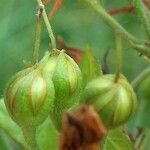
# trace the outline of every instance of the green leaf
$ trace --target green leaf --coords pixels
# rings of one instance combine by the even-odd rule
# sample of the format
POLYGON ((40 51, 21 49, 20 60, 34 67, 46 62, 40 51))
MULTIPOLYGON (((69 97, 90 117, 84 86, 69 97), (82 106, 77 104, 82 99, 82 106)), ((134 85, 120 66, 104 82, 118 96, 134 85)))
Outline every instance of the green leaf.
MULTIPOLYGON (((138 93, 141 97, 146 99, 150 99, 150 74, 148 77, 144 79, 144 80, 140 85, 137 92, 138 92, 138 93)), ((148 69, 148 74, 150 71, 150 66, 148 69)))
POLYGON ((79 65, 82 73, 83 79, 83 86, 84 86, 91 80, 101 75, 102 75, 101 67, 94 56, 91 49, 90 48, 86 48, 84 51, 83 55, 81 59, 81 61, 79 65))
POLYGON ((150 128, 150 118, 149 116, 150 112, 150 108, 149 110, 150 106, 150 77, 146 77, 148 78, 145 78, 139 86, 136 92, 138 97, 138 106, 135 114, 132 118, 128 123, 128 125, 131 133, 132 132, 134 132, 132 131, 137 128, 134 127, 146 128, 150 128))
POLYGON ((0 131, 0 150, 22 150, 23 148, 21 145, 16 142, 3 131, 2 130, 1 128, 0 131))
POLYGON ((37 132, 37 142, 40 150, 55 150, 57 149, 58 135, 57 131, 56 130, 52 124, 52 121, 51 123, 50 118, 48 118, 39 128, 37 132))
POLYGON ((135 125, 138 127, 150 128, 150 118, 149 120, 150 108, 149 110, 150 106, 150 102, 149 99, 141 99, 139 102, 138 110, 135 117, 135 125))
POLYGON ((8 146, 8 144, 4 137, 3 138, 3 134, 0 130, 0 149, 4 149, 11 150, 8 146))
POLYGON ((0 101, 0 128, 6 133, 13 139, 20 144, 24 146, 25 146, 25 142, 20 128, 17 125, 10 117, 7 111, 5 106, 4 101, 2 98, 0 101))
POLYGON ((102 150, 133 150, 133 147, 130 141, 129 140, 129 139, 123 132, 121 128, 116 128, 118 129, 115 129, 108 131, 108 133, 102 144, 102 150))
POLYGON ((148 130, 145 130, 144 134, 144 138, 139 149, 137 150, 150 150, 150 129, 146 129, 148 130))
MULTIPOLYGON (((18 145, 22 145, 22 147, 25 147, 26 144, 25 143, 23 135, 21 130, 17 124, 11 119, 7 111, 5 106, 4 101, 2 98, 0 101, 0 127, 2 131, 3 131, 14 140, 14 142, 18 143, 18 145)), ((37 129, 37 133, 36 137, 37 139, 37 143, 40 149, 43 150, 51 149, 55 150, 57 145, 57 140, 58 142, 57 135, 58 137, 56 130, 53 126, 50 120, 50 118, 46 118, 48 119, 37 129)), ((2 136, 1 132, 0 135, 2 136)))

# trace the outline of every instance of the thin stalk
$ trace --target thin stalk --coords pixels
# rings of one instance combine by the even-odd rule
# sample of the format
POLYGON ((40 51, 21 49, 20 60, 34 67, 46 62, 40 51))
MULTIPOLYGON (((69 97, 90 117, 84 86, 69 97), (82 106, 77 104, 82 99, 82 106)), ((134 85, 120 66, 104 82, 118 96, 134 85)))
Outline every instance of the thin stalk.
POLYGON ((143 24, 149 38, 150 40, 150 21, 147 15, 146 10, 146 9, 143 2, 141 1, 143 0, 133 0, 133 4, 138 16, 139 16, 140 19, 142 24, 143 24))
POLYGON ((150 76, 150 67, 147 68, 133 80, 131 84, 133 85, 131 86, 135 89, 138 88, 138 87, 142 81, 146 79, 146 78, 150 76))
POLYGON ((99 16, 102 21, 110 27, 112 28, 114 32, 119 31, 122 36, 125 39, 137 50, 146 56, 150 58, 150 49, 149 42, 141 40, 140 40, 136 38, 131 34, 124 29, 113 17, 109 15, 99 3, 94 0, 95 1, 91 0, 83 0, 84 2, 88 4, 88 5, 93 11, 98 16, 99 16), (142 46, 139 46, 140 45, 142 46))
POLYGON ((104 8, 99 5, 99 6, 94 4, 91 0, 85 0, 83 1, 87 1, 89 5, 98 16, 109 26, 115 31, 118 30, 116 31, 120 32, 125 39, 130 40, 136 43, 142 42, 141 41, 137 39, 124 29, 115 19, 106 12, 104 8))
POLYGON ((23 127, 25 128, 22 128, 23 135, 27 145, 26 150, 36 150, 37 149, 36 144, 36 128, 27 127, 29 128, 23 127))
POLYGON ((119 78, 121 69, 121 64, 122 56, 121 58, 122 52, 121 54, 122 46, 122 38, 120 33, 118 32, 116 32, 116 59, 115 57, 116 65, 116 71, 115 82, 117 82, 119 78))
POLYGON ((37 14, 36 30, 35 37, 35 44, 33 54, 33 64, 37 63, 38 62, 39 52, 38 54, 40 46, 41 32, 42 21, 41 14, 41 10, 39 7, 37 14))
POLYGON ((48 17, 46 13, 45 8, 41 0, 37 0, 38 5, 42 7, 43 11, 42 12, 43 19, 45 23, 49 36, 51 41, 52 49, 55 49, 56 47, 56 40, 53 33, 50 23, 48 19, 48 17))
POLYGON ((136 44, 132 42, 129 43, 132 45, 133 49, 134 48, 141 54, 145 55, 146 57, 150 58, 150 47, 144 44, 136 44))

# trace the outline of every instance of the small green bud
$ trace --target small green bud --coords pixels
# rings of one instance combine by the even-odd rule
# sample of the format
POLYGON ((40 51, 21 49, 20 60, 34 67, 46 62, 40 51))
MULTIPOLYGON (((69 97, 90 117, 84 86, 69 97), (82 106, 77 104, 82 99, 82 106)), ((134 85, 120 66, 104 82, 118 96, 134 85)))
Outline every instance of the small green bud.
POLYGON ((5 104, 10 115, 15 122, 21 127, 35 127, 39 125, 48 117, 50 109, 52 106, 54 98, 54 87, 53 83, 50 78, 43 74, 41 68, 37 66, 38 67, 34 67, 27 69, 26 69, 16 74, 9 82, 6 87, 4 101, 5 99, 5 104))
POLYGON ((52 119, 57 129, 60 129, 61 127, 62 118, 63 112, 73 107, 79 103, 81 89, 82 85, 82 81, 81 72, 78 66, 72 58, 66 54, 62 49, 62 51, 54 50, 56 51, 52 52, 47 60, 45 60, 45 67, 43 68, 44 72, 44 73, 49 74, 49 77, 52 78, 53 84, 54 82, 55 92, 55 99, 53 105, 53 107, 50 112, 51 119, 52 119))
POLYGON ((88 83, 84 91, 83 98, 83 99, 86 104, 93 105, 97 111, 106 127, 110 128, 118 126, 126 122, 134 112, 135 111, 136 103, 136 96, 131 86, 123 75, 120 75, 117 82, 115 82, 115 75, 104 75, 88 83))

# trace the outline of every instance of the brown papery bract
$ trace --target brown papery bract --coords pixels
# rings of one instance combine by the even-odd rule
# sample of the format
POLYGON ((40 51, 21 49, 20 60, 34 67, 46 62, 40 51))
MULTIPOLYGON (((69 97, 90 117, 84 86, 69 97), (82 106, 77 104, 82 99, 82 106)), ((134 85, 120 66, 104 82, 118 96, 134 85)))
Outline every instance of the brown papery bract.
POLYGON ((81 52, 83 51, 78 48, 71 47, 65 44, 65 43, 62 37, 60 36, 58 36, 57 39, 57 44, 59 49, 65 49, 66 50, 66 54, 67 54, 74 59, 74 61, 78 64, 79 64, 83 53, 81 52))
POLYGON ((116 8, 112 9, 107 12, 111 15, 115 15, 123 13, 133 13, 134 11, 134 7, 130 6, 124 6, 126 7, 116 8))
POLYGON ((60 134, 59 145, 59 150, 100 150, 99 142, 100 144, 100 142, 103 138, 106 135, 107 131, 100 119, 98 115, 92 106, 82 105, 84 106, 82 106, 75 110, 70 112, 66 112, 64 115, 62 130, 60 134))
POLYGON ((52 9, 48 14, 48 17, 50 20, 52 16, 60 9, 63 2, 63 0, 55 0, 54 5, 52 9))
POLYGON ((46 5, 51 1, 49 0, 42 0, 43 4, 46 5))
MULTIPOLYGON (((132 6, 126 6, 118 8, 113 8, 107 12, 111 15, 116 15, 124 13, 133 13, 134 11, 134 7, 132 6)), ((145 6, 149 11, 150 9, 150 0, 143 0, 143 2, 145 6)), ((132 0, 128 1, 131 3, 129 4, 132 4, 132 0)))
POLYGON ((146 8, 150 9, 150 0, 143 0, 144 4, 145 4, 146 8))

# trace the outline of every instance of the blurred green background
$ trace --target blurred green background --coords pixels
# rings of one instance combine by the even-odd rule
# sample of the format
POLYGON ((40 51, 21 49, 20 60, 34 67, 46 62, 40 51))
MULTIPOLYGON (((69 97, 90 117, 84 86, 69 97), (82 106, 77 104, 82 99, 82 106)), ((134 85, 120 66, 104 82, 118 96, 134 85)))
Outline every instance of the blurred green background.
MULTIPOLYGON (((0 0, 0 67, 0 97, 3 97, 4 88, 10 77, 16 73, 24 68, 23 60, 27 61, 31 61, 34 44, 35 29, 36 15, 35 17, 37 2, 36 4, 36 0, 0 0)), ((109 69, 111 74, 115 72, 115 57, 114 53, 115 43, 115 39, 114 34, 111 29, 107 26, 94 14, 81 3, 80 0, 64 0, 63 5, 58 13, 51 19, 51 23, 55 36, 62 36, 66 44, 72 47, 83 49, 89 44, 100 63, 102 62, 103 56, 107 49, 109 49, 108 64, 109 69)), ((136 76, 144 70, 148 65, 149 67, 149 62, 138 54, 135 50, 133 50, 127 42, 123 41, 123 57, 122 71, 128 79, 130 81, 134 80, 136 76)), ((131 33, 135 36, 141 38, 146 38, 143 28, 135 14, 122 14, 114 16, 118 21, 124 27, 131 33)), ((142 101, 138 105, 137 114, 132 119, 129 124, 131 131, 136 126, 140 126, 148 128, 150 124, 149 113, 150 115, 149 108, 150 104, 148 100, 149 98, 144 99, 143 97, 138 96, 142 101)), ((40 51, 40 58, 42 58, 45 52, 45 51, 49 50, 49 43, 50 41, 47 33, 44 22, 42 28, 42 33, 40 51)), ((112 8, 124 6, 128 5, 128 0, 103 0, 103 4, 107 10, 112 8)), ((150 133, 149 128, 148 130, 147 135, 147 142, 149 146, 148 141, 150 133)), ((47 10, 53 6, 47 6, 47 10)), ((0 142, 3 134, 0 134, 0 142)), ((147 90, 150 86, 148 84, 147 90)), ((149 150, 148 146, 147 149, 142 150, 149 150)))
MULTIPOLYGON (((36 0, 0 0, 0 11, 1 9, 0 18, 0 96, 3 97, 3 92, 5 85, 11 76, 20 70, 24 68, 23 60, 30 61, 32 58, 32 53, 34 46, 35 24, 36 19, 35 15, 36 11, 36 0)), ((101 22, 98 17, 85 7, 80 1, 65 0, 61 9, 51 20, 52 27, 54 32, 55 36, 61 35, 64 39, 67 44, 73 47, 84 49, 88 43, 92 48, 99 61, 101 62, 104 52, 108 49, 110 49, 108 64, 110 72, 114 72, 114 35, 111 29, 101 22)), ((127 77, 130 81, 134 79, 149 63, 141 57, 139 57, 137 52, 130 47, 129 43, 124 42, 123 49, 123 62, 122 71, 127 77)), ((142 38, 145 36, 142 27, 137 19, 134 14, 123 14, 115 16, 115 17, 127 30, 137 37, 142 38)), ((41 45, 40 50, 40 57, 42 57, 44 53, 49 47, 49 40, 47 32, 45 29, 45 25, 43 24, 41 45)), ((110 2, 109 0, 105 0, 103 3, 106 9, 110 9, 115 7, 119 7, 123 6, 128 5, 128 0, 115 0, 110 2)), ((47 5, 48 9, 52 6, 48 6, 47 5)))

